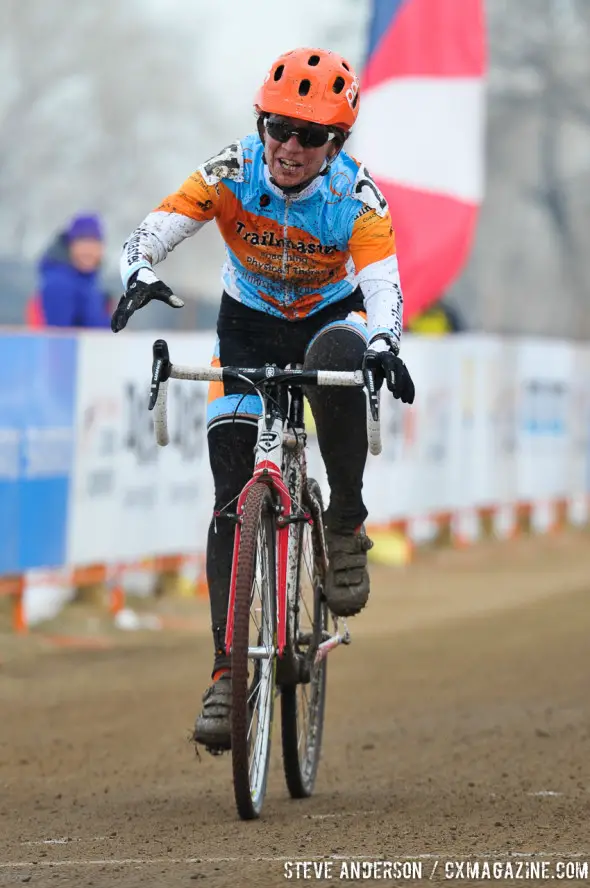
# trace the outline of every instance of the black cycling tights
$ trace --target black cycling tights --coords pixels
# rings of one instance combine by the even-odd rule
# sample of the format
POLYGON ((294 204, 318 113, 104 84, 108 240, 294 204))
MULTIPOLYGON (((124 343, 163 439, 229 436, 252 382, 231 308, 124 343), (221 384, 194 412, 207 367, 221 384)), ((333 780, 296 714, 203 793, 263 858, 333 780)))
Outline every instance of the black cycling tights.
MULTIPOLYGON (((264 315, 236 303, 224 294, 218 325, 221 364, 251 367, 272 363, 283 366, 289 363, 303 363, 306 369, 359 370, 366 345, 364 338, 351 325, 333 322, 345 320, 356 306, 352 296, 339 305, 299 322, 290 322, 264 315)), ((325 464, 331 495, 325 521, 334 530, 354 530, 368 516, 362 497, 362 481, 367 454, 366 409, 364 392, 359 389, 332 387, 308 387, 305 392, 314 416, 319 446, 325 464)), ((208 434, 209 457, 215 485, 215 509, 220 510, 237 497, 252 474, 256 426, 237 421, 233 423, 211 424, 208 434)), ((215 669, 229 664, 222 651, 227 611, 235 524, 229 519, 221 517, 211 521, 207 545, 207 572, 215 650, 215 669)), ((226 395, 239 390, 239 383, 225 386, 226 395)))

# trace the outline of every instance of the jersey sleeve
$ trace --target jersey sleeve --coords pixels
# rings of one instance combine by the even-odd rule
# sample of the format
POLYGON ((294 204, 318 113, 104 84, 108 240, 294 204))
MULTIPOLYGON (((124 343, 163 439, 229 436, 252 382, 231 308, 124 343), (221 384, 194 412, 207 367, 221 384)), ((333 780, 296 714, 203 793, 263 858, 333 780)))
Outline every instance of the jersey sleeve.
POLYGON ((218 182, 209 185, 205 180, 202 170, 198 168, 180 187, 176 192, 166 197, 154 211, 169 214, 173 216, 181 216, 202 224, 215 218, 219 213, 222 193, 218 182))
POLYGON ((369 265, 395 255, 396 251, 395 236, 390 215, 388 211, 383 215, 379 215, 374 208, 364 206, 355 218, 349 243, 349 249, 358 275, 369 265))
POLYGON ((142 268, 152 269, 154 265, 164 260, 167 254, 185 239, 192 236, 209 221, 222 216, 224 200, 227 193, 223 180, 243 181, 243 171, 244 161, 242 145, 239 141, 226 146, 221 152, 204 163, 173 193, 168 196, 156 207, 132 233, 123 246, 120 262, 120 273, 125 289, 131 276, 142 268))
POLYGON ((399 347, 403 324, 403 301, 396 249, 395 237, 389 212, 385 207, 380 214, 375 208, 365 206, 354 220, 349 247, 357 275, 357 280, 363 294, 367 315, 367 322, 369 342, 376 336, 383 334, 399 347))
POLYGON ((181 186, 178 191, 168 197, 156 208, 155 212, 162 212, 185 217, 198 223, 203 224, 221 215, 225 192, 224 179, 238 183, 244 181, 244 157, 241 142, 234 142, 227 146, 223 150, 200 166, 181 186))
POLYGON ((222 191, 219 184, 207 184, 201 170, 197 170, 180 187, 177 191, 169 195, 154 209, 132 233, 123 247, 120 263, 120 271, 124 288, 134 273, 143 268, 152 269, 154 265, 164 260, 167 254, 188 237, 192 236, 219 213, 222 199, 222 191))

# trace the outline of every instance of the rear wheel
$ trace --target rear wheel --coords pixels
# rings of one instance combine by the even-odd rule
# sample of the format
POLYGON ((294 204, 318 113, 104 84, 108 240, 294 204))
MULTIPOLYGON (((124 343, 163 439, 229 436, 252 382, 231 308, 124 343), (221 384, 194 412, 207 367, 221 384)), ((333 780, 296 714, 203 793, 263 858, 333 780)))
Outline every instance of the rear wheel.
POLYGON ((231 658, 232 680, 232 730, 231 734, 234 793, 239 814, 242 819, 252 819, 259 816, 265 797, 270 758, 275 679, 276 621, 275 616, 275 518, 272 493, 267 485, 259 483, 250 488, 245 500, 237 565, 231 658))
POLYGON ((328 637, 328 609, 323 594, 326 560, 322 522, 323 507, 320 488, 316 481, 309 479, 303 498, 303 508, 312 514, 313 525, 301 525, 299 564, 298 603, 295 613, 293 647, 295 654, 306 663, 307 681, 281 687, 281 722, 284 772, 289 792, 293 798, 309 797, 313 792, 320 758, 326 698, 327 658, 315 663, 315 653, 321 641, 328 637))

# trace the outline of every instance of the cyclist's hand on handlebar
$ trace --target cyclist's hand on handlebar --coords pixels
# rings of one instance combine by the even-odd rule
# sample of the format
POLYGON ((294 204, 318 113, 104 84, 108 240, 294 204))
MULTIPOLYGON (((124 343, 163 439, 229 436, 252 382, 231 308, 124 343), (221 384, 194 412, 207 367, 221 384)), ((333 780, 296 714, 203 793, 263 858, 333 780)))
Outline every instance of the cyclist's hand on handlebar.
POLYGON ((388 388, 396 399, 401 399, 402 403, 413 404, 415 396, 415 386, 406 365, 397 354, 396 350, 387 340, 379 339, 371 343, 365 353, 363 360, 363 369, 367 369, 373 372, 377 389, 381 387, 385 379, 388 388))
POLYGON ((142 268, 130 278, 126 292, 120 299, 111 319, 111 328, 114 333, 118 332, 125 328, 130 318, 136 311, 155 299, 164 302, 174 308, 184 307, 184 302, 172 292, 168 286, 158 279, 150 269, 142 268))

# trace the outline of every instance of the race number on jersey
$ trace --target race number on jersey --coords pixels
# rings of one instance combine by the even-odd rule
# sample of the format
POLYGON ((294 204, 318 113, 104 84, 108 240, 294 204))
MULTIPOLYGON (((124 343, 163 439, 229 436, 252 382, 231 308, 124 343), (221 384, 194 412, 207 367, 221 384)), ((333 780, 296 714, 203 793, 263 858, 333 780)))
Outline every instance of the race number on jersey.
POLYGON ((218 154, 207 161, 200 168, 205 182, 209 185, 214 185, 222 179, 228 179, 236 181, 243 181, 243 157, 241 143, 235 142, 222 149, 218 154))
POLYGON ((360 165, 354 184, 352 192, 354 197, 361 202, 367 207, 374 210, 380 216, 384 216, 388 209, 386 200, 371 176, 366 166, 360 165))

